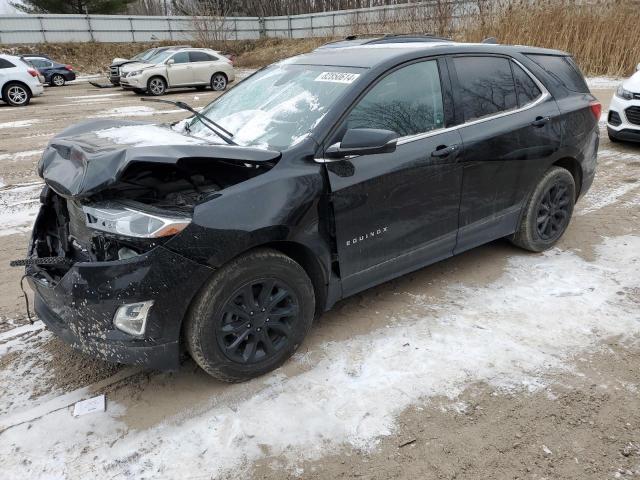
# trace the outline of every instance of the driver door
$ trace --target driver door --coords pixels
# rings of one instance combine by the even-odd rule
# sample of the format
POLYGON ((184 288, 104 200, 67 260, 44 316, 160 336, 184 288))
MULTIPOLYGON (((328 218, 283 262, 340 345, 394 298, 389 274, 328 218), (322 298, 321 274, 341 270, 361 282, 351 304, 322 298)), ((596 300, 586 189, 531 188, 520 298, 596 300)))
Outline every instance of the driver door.
POLYGON ((167 74, 169 82, 169 86, 173 87, 185 85, 190 85, 194 83, 194 78, 193 67, 190 61, 189 52, 185 51, 182 51, 175 54, 171 57, 173 64, 167 63, 167 74))
POLYGON ((436 60, 426 60, 396 69, 377 82, 359 101, 348 115, 344 125, 339 129, 342 133, 351 128, 374 128, 394 131, 400 136, 395 152, 359 156, 326 164, 335 219, 336 238, 344 295, 346 296, 452 255, 456 242, 462 179, 462 165, 458 162, 462 152, 462 141, 458 131, 444 129, 451 119, 448 73, 444 62, 436 60))

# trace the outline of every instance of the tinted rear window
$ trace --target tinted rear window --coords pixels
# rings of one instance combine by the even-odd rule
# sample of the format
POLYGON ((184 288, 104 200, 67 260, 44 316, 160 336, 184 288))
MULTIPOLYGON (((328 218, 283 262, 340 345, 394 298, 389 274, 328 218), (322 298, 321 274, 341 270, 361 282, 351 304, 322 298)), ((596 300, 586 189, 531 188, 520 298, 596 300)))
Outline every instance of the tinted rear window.
POLYGON ((543 55, 527 54, 528 57, 561 83, 568 89, 575 92, 585 93, 589 93, 588 87, 582 75, 577 66, 571 58, 565 56, 543 55))
POLYGON ((457 57, 453 59, 460 88, 460 103, 463 109, 465 122, 517 108, 517 102, 515 86, 509 59, 500 57, 457 57))

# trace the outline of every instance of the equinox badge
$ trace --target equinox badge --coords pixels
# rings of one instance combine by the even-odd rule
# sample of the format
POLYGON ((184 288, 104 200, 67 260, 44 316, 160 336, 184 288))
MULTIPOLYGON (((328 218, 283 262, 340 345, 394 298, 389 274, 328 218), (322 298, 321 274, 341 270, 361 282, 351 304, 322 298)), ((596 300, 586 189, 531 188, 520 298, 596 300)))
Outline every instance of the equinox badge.
POLYGON ((387 232, 388 227, 382 227, 375 230, 373 230, 365 234, 346 241, 346 246, 348 247, 354 245, 363 241, 367 239, 373 238, 381 235, 387 232))

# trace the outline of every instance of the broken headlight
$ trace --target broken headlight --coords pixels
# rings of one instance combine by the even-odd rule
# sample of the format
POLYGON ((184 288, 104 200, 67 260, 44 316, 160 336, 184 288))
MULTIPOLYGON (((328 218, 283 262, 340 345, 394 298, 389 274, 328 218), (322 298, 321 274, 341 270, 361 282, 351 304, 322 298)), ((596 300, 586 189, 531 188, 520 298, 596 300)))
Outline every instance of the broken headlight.
POLYGON ((186 216, 168 216, 164 214, 146 212, 114 202, 99 203, 91 206, 83 206, 83 210, 86 215, 86 221, 89 228, 123 236, 141 238, 158 238, 174 235, 185 229, 191 223, 191 218, 186 216))

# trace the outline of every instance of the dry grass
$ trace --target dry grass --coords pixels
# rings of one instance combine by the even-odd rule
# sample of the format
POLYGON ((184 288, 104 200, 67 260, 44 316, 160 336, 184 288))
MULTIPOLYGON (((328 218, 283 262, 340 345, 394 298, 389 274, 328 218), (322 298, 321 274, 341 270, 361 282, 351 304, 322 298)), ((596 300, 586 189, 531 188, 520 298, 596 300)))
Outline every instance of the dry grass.
MULTIPOLYGON (((558 49, 572 53, 586 75, 631 75, 640 60, 640 27, 638 21, 640 0, 601 0, 587 4, 579 0, 503 0, 499 3, 482 0, 471 0, 454 9, 450 1, 441 0, 432 5, 406 11, 405 18, 388 18, 368 19, 368 23, 352 27, 353 33, 387 32, 394 33, 431 32, 452 37, 462 41, 479 41, 488 36, 496 37, 500 43, 530 45, 558 49)), ((59 61, 72 64, 83 73, 103 73, 114 57, 130 57, 144 48, 163 44, 105 43, 68 43, 13 46, 0 49, 8 53, 24 53, 39 52, 48 54, 59 61)), ((326 38, 294 39, 269 39, 262 40, 191 42, 193 46, 207 47, 236 54, 236 66, 256 69, 281 59, 309 51, 330 40, 326 38)))
POLYGON ((479 41, 488 36, 495 36, 501 43, 530 45, 563 50, 572 53, 586 75, 597 75, 626 76, 631 74, 640 60, 640 1, 610 1, 578 5, 575 1, 545 1, 537 2, 533 5, 514 2, 507 6, 502 13, 495 14, 482 25, 479 19, 469 24, 455 36, 464 41, 479 41))

